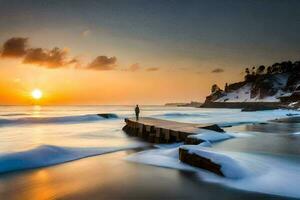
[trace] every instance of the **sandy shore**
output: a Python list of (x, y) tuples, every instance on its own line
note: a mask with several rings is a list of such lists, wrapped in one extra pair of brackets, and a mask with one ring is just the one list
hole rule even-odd
[(175, 170), (139, 164), (126, 161), (123, 158), (134, 151), (120, 151), (122, 152), (111, 153), (79, 160), (54, 166), (18, 172), (3, 174), (0, 177), (0, 199), (10, 200), (11, 199), (30, 200), (53, 199), (200, 199), (271, 199), (283, 199), (281, 198), (268, 195), (253, 193), (231, 189), (219, 185), (202, 182), (194, 173)]

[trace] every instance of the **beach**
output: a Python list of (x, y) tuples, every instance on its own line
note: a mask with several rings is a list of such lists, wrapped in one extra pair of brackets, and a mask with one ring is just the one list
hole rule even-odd
[[(233, 169), (239, 166), (246, 172), (236, 180), (229, 177), (223, 178), (205, 170), (194, 168), (178, 161), (178, 148), (183, 143), (163, 144), (151, 144), (136, 137), (130, 137), (121, 130), (125, 124), (124, 118), (133, 116), (133, 106), (57, 106), (55, 107), (3, 107), (0, 116), (1, 147), (0, 164), (0, 199), (200, 199), (287, 199), (300, 198), (296, 183), (300, 180), (299, 165), (300, 145), (300, 124), (279, 122), (274, 119), (298, 115), (300, 111), (288, 110), (276, 110), (252, 112), (243, 112), (239, 109), (219, 109), (154, 106), (141, 106), (141, 115), (155, 118), (188, 123), (215, 123), (224, 129), (226, 134), (231, 135), (230, 139), (215, 142), (211, 141), (211, 146), (201, 148), (207, 149), (216, 153), (220, 156), (229, 156), (235, 161), (228, 166)], [(118, 118), (105, 119), (98, 116), (99, 113), (114, 113)]]
[(231, 189), (218, 185), (205, 183), (198, 178), (195, 173), (185, 171), (181, 171), (138, 164), (125, 161), (123, 158), (130, 154), (134, 153), (134, 151), (124, 151), (116, 153), (112, 153), (79, 160), (50, 167), (36, 169), (23, 172), (12, 173), (0, 176), (0, 182), (1, 186), (0, 195), (0, 199), (29, 199), (33, 200), (42, 199), (199, 199), (200, 197), (206, 199), (213, 199), (217, 198), (226, 199), (251, 199), (255, 198), (264, 199), (282, 199), (279, 197), (254, 193)]
[(25, 0), (0, 0), (0, 200), (212, 200), (281, 200), (300, 199), (300, 25), (300, 1), (294, 0), (243, 0), (218, 1), (204, 0), (189, 1), (169, 0)]

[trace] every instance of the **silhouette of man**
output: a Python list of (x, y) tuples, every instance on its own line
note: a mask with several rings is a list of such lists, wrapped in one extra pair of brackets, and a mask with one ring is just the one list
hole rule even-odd
[(136, 120), (138, 121), (139, 120), (139, 116), (140, 110), (138, 105), (136, 105), (135, 110)]

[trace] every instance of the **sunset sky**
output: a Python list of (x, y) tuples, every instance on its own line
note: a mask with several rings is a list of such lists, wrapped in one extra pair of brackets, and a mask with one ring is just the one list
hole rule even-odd
[(0, 43), (1, 47), (0, 68), (0, 104), (36, 104), (30, 93), (37, 88), (43, 92), (43, 96), (38, 103), (53, 105), (86, 104), (159, 104), (171, 102), (203, 101), (210, 91), (211, 86), (214, 82), (223, 87), (226, 82), (231, 83), (243, 79), (244, 68), (263, 64), (267, 65), (286, 60), (300, 60), (300, 1), (263, 0), (239, 1), (205, 1), (137, 0), (77, 1), (73, 0), (41, 1), (0, 0)]

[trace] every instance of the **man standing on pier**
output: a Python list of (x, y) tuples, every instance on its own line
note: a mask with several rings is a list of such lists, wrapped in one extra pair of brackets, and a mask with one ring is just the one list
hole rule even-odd
[(139, 120), (139, 116), (140, 110), (138, 105), (136, 105), (135, 110), (136, 118), (137, 122)]

